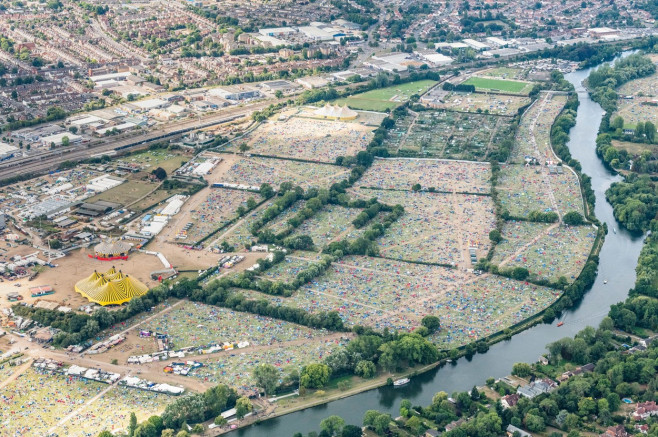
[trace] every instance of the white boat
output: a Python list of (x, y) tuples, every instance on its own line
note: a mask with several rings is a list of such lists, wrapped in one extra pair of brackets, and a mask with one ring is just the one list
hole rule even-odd
[(617, 233), (616, 228), (613, 228), (613, 233), (617, 234), (615, 233)]
[(400, 378), (402, 379), (395, 380), (393, 383), (394, 387), (397, 387), (405, 385), (409, 383), (411, 379), (407, 378)]
[(606, 280), (604, 280), (604, 284), (607, 284), (609, 282)]

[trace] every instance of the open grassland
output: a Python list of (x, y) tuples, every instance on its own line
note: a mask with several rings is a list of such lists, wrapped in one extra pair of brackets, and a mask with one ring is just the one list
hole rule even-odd
[(508, 92), (528, 95), (532, 87), (532, 83), (501, 79), (488, 78), (473, 76), (462, 83), (468, 85), (474, 85), (478, 89)]
[(507, 222), (503, 229), (503, 241), (496, 246), (492, 263), (497, 264), (504, 264), (510, 267), (523, 267), (529, 270), (531, 276), (552, 281), (556, 281), (563, 276), (570, 282), (574, 281), (584, 266), (596, 237), (596, 230), (590, 226), (578, 226), (574, 227), (521, 222)]
[(157, 188), (158, 184), (157, 182), (138, 180), (130, 180), (90, 198), (85, 201), (90, 202), (94, 202), (100, 200), (118, 203), (122, 205), (128, 205), (142, 198), (152, 191)]
[(142, 164), (146, 167), (145, 171), (149, 172), (159, 167), (163, 168), (168, 174), (179, 168), (184, 163), (190, 159), (179, 154), (160, 149), (155, 150), (149, 150), (128, 156), (119, 158), (116, 162), (135, 163)]
[(497, 67), (478, 72), (478, 76), (507, 79), (505, 80), (523, 79), (526, 75), (524, 70), (516, 68), (504, 67)]
[(418, 184), (425, 190), (431, 187), (442, 192), (479, 193), (485, 194), (490, 192), (490, 184), (491, 172), (489, 163), (461, 162), (447, 160), (427, 159), (393, 159), (376, 159), (374, 163), (366, 172), (358, 182), (358, 186), (388, 190), (392, 189), (401, 190), (411, 190), (413, 185)]
[(431, 80), (421, 80), (387, 87), (349, 96), (345, 98), (335, 100), (332, 104), (345, 105), (353, 109), (376, 111), (382, 112), (388, 109), (392, 109), (409, 100), (412, 95), (421, 95), (431, 87), (437, 83)]
[[(360, 124), (358, 119), (353, 122), (332, 121), (295, 117), (282, 121), (275, 121), (271, 120), (257, 128), (244, 139), (250, 148), (250, 153), (279, 157), (300, 159), (333, 164), (338, 156), (352, 156), (365, 149), (372, 138), (374, 127)], [(228, 149), (235, 151), (239, 146), (235, 144)]]

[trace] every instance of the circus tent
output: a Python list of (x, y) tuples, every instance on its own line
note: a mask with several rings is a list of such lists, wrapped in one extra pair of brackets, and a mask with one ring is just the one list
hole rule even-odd
[(352, 120), (357, 118), (358, 114), (357, 112), (351, 109), (346, 106), (340, 107), (339, 105), (335, 105), (326, 104), (325, 106), (314, 111), (314, 115), (320, 117), (329, 119), (342, 120)]
[(148, 291), (148, 287), (143, 283), (116, 270), (113, 266), (111, 269), (104, 273), (95, 272), (88, 277), (77, 282), (74, 290), (92, 302), (102, 305), (119, 305), (123, 303), (128, 302), (135, 297), (142, 296)]
[(111, 239), (107, 239), (94, 247), (94, 255), (89, 254), (89, 257), (95, 258), (101, 260), (112, 260), (121, 259), (125, 260), (128, 259), (128, 254), (131, 248), (131, 245), (123, 241)]

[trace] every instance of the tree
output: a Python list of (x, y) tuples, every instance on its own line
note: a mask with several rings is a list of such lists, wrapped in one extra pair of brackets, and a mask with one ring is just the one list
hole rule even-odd
[(214, 424), (218, 426), (223, 426), (227, 424), (228, 423), (226, 418), (220, 415), (214, 419)]
[(421, 185), (417, 183), (417, 184), (412, 185), (412, 190), (416, 192), (420, 191), (422, 187), (421, 186)]
[(527, 414), (525, 418), (525, 424), (529, 431), (534, 432), (542, 432), (545, 430), (546, 426), (542, 417), (537, 415), (531, 414)]
[(260, 187), (260, 194), (263, 198), (268, 199), (274, 196), (274, 191), (270, 184), (266, 183), (262, 183)]
[(363, 436), (363, 432), (361, 428), (357, 426), (353, 425), (345, 425), (342, 431), (341, 436), (342, 437), (361, 437)]
[(345, 425), (345, 421), (341, 417), (336, 415), (332, 415), (321, 421), (320, 426), (321, 430), (325, 431), (329, 436), (339, 435)]
[(515, 363), (512, 370), (512, 374), (521, 377), (526, 377), (530, 375), (532, 370), (530, 365), (526, 363)]
[(100, 433), (99, 433), (97, 437), (114, 437), (112, 433), (110, 431), (104, 430)]
[(574, 226), (583, 224), (585, 222), (583, 217), (579, 212), (575, 211), (570, 211), (563, 216), (563, 220), (565, 224)]
[(133, 437), (135, 433), (137, 426), (137, 420), (136, 416), (134, 412), (131, 412), (129, 422), (128, 432), (130, 437)]
[(412, 417), (407, 421), (405, 425), (411, 432), (414, 436), (418, 436), (425, 430), (425, 426), (424, 426), (422, 421), (417, 416), (413, 416), (415, 417)]
[(623, 129), (624, 123), (624, 119), (620, 116), (616, 116), (612, 121), (610, 125), (613, 130), (619, 129)]
[(68, 136), (63, 136), (61, 140), (62, 146), (65, 147), (69, 146), (70, 144), (70, 140)]
[(136, 437), (157, 437), (158, 433), (157, 429), (156, 429), (155, 425), (150, 422), (145, 422), (140, 425), (136, 428), (134, 435)]
[(159, 167), (152, 171), (152, 173), (158, 180), (162, 181), (167, 178), (167, 173), (163, 168)]
[(300, 376), (300, 385), (307, 388), (319, 388), (323, 387), (328, 383), (330, 375), (330, 369), (326, 364), (315, 363), (304, 367)]
[(499, 242), (502, 240), (502, 236), (499, 230), (495, 229), (494, 229), (490, 231), (489, 236), (490, 241), (494, 243), (494, 244)]
[(239, 420), (245, 417), (245, 415), (252, 411), (253, 407), (252, 403), (247, 397), (243, 396), (236, 400), (236, 416)]
[(648, 121), (646, 121), (644, 127), (644, 134), (647, 140), (651, 143), (655, 142), (656, 132), (656, 127), (652, 122)]
[(439, 329), (440, 327), (440, 320), (437, 316), (427, 315), (421, 320), (421, 324), (428, 329), (429, 333), (433, 333)]
[(249, 150), (249, 145), (248, 147), (247, 143), (241, 143), (239, 147), (239, 151), (242, 153), (244, 153)]
[(525, 280), (529, 275), (529, 270), (523, 267), (515, 267), (511, 272), (511, 277), (514, 279), (521, 281)]
[(401, 400), (400, 411), (400, 416), (405, 417), (409, 417), (411, 414), (412, 405), (410, 400), (406, 399)]
[(374, 377), (376, 373), (376, 368), (375, 364), (371, 361), (366, 360), (362, 360), (357, 363), (355, 370), (355, 374), (367, 379)]
[(265, 392), (266, 396), (273, 394), (276, 388), (278, 381), (279, 377), (279, 373), (276, 368), (272, 365), (268, 364), (261, 364), (254, 369), (254, 377), (259, 387), (263, 388)]
[(275, 97), (279, 99), (283, 97), (283, 92), (281, 90), (277, 90), (275, 93)]

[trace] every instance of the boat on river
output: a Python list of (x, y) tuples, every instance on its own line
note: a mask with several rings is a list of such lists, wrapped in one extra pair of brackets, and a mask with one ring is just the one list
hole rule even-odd
[(393, 386), (396, 387), (404, 386), (410, 382), (410, 379), (408, 378), (402, 378), (397, 380), (396, 379), (393, 383)]

